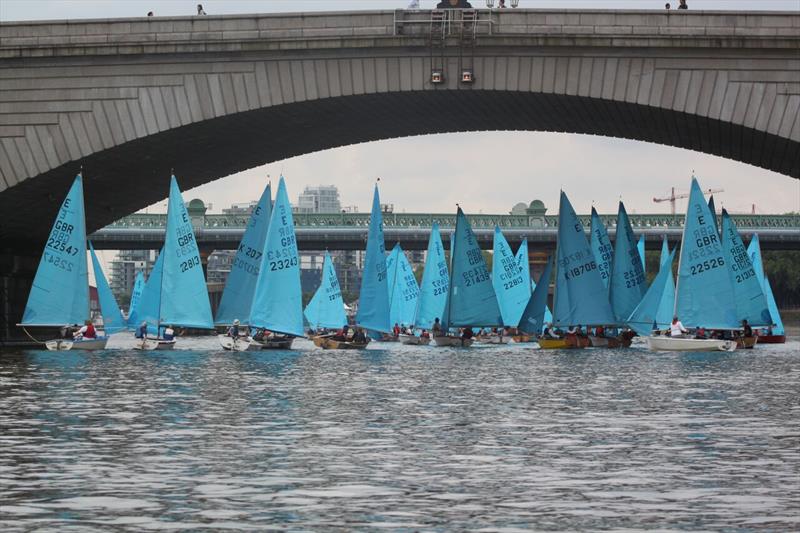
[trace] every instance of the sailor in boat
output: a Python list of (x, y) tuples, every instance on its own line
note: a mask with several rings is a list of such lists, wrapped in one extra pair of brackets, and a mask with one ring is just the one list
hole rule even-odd
[(135, 333), (135, 337), (141, 339), (142, 339), (146, 338), (147, 332), (147, 323), (146, 321), (141, 323), (141, 324), (137, 329)]
[(167, 325), (163, 333), (163, 340), (168, 341), (174, 340), (174, 329), (170, 326), (172, 325)]
[(72, 339), (77, 331), (81, 328), (77, 325), (79, 324), (75, 324), (71, 326), (68, 325), (61, 328), (60, 333), (62, 338), (67, 339)]
[(434, 323), (432, 326), (432, 330), (433, 334), (434, 337), (438, 337), (443, 336), (442, 329), (439, 318), (435, 318)]
[(228, 329), (227, 334), (227, 335), (235, 340), (236, 338), (237, 340), (240, 335), (239, 328), (240, 323), (238, 319), (234, 319), (232, 326)]
[(695, 331), (695, 338), (698, 339), (705, 339), (707, 338), (706, 334), (706, 330), (701, 326), (698, 326)]
[(339, 330), (333, 335), (332, 339), (338, 341), (347, 341), (348, 331), (349, 327), (347, 323), (346, 322), (340, 330)]
[(670, 327), (670, 336), (674, 338), (679, 338), (684, 336), (684, 334), (688, 334), (688, 332), (680, 321), (677, 316), (674, 316)]
[(430, 334), (426, 331), (428, 330), (423, 329), (420, 335), (420, 337), (424, 339), (428, 339), (430, 338)]
[(473, 338), (474, 334), (473, 330), (470, 326), (466, 326), (468, 327), (463, 328), (461, 336), (462, 341), (463, 340), (468, 340)]
[(364, 332), (361, 328), (357, 328), (354, 333), (352, 338), (352, 342), (357, 343), (365, 343), (368, 341)]
[(560, 338), (556, 330), (552, 327), (552, 323), (547, 323), (543, 331), (543, 336), (546, 337), (554, 339)]
[(753, 336), (753, 332), (752, 327), (751, 327), (746, 319), (742, 320), (743, 333), (744, 337), (748, 338)]
[(393, 336), (398, 338), (401, 332), (401, 329), (397, 322), (396, 324), (395, 322), (392, 332), (393, 330)]
[(73, 340), (90, 339), (96, 339), (97, 336), (95, 328), (90, 320), (86, 320), (84, 325), (78, 331), (73, 334)]

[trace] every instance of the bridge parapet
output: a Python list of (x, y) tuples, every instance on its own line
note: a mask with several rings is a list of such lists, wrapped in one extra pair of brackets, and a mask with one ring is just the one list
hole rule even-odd
[[(303, 13), (231, 15), (196, 17), (143, 17), (139, 18), (6, 22), (0, 23), (0, 58), (159, 54), (337, 48), (371, 48), (376, 46), (425, 45), (430, 37), (433, 10), (396, 10), (392, 11), (321, 12)], [(656, 11), (582, 10), (479, 10), (473, 23), (479, 44), (504, 46), (536, 43), (549, 46), (614, 46), (746, 48), (789, 48), (797, 46), (800, 30), (800, 14), (793, 12)], [(447, 34), (460, 32), (464, 22), (462, 10), (445, 10), (445, 30)]]

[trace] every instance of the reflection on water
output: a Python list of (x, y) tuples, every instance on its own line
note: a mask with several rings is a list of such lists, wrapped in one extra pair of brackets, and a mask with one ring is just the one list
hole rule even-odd
[(5, 531), (38, 529), (90, 531), (168, 529), (450, 529), (747, 528), (799, 529), (800, 407), (800, 342), (723, 354), (654, 354), (638, 349), (619, 351), (542, 352), (521, 344), (460, 350), (374, 344), (366, 353), (322, 352), (305, 341), (296, 342), (297, 352), (224, 353), (209, 339), (181, 339), (184, 350), (156, 353), (116, 350), (96, 353), (0, 352), (0, 526)]

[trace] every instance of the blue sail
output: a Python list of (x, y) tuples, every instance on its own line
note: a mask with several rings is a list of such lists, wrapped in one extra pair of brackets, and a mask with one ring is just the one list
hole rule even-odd
[(784, 335), (785, 332), (781, 317), (769, 282), (764, 271), (759, 239), (758, 234), (754, 234), (749, 244), (747, 252), (760, 283), (768, 304), (768, 308), (775, 327), (773, 327), (773, 334), (778, 335)]
[(305, 309), (304, 314), (311, 327), (316, 330), (320, 328), (340, 328), (347, 323), (347, 319), (344, 308), (344, 304), (338, 280), (333, 262), (327, 251), (324, 257), (321, 282), (319, 287)]
[(619, 202), (615, 244), (610, 291), (609, 298), (618, 324), (624, 323), (640, 302), (646, 291), (646, 281), (637, 245), (624, 204)]
[(563, 190), (560, 196), (557, 249), (557, 268), (554, 313), (554, 326), (600, 325), (609, 325), (617, 323), (608, 300), (608, 292), (602, 280), (595, 256), (586, 239), (583, 226)]
[(643, 272), (647, 273), (646, 272), (645, 249), (645, 238), (643, 234), (639, 239), (637, 245), (638, 254), (639, 254), (642, 266)]
[(28, 298), (20, 326), (61, 326), (67, 324), (82, 324), (90, 318), (84, 201), (83, 196), (82, 176), (78, 174), (60, 208), (46, 243)]
[(144, 276), (142, 271), (138, 271), (135, 280), (132, 290), (128, 313), (127, 326), (130, 329), (134, 329), (139, 325), (138, 316), (138, 308), (141, 300), (141, 296), (145, 286)]
[(274, 207), (269, 225), (261, 266), (250, 313), (249, 325), (279, 333), (296, 336), (304, 336), (303, 324), (302, 292), (300, 278), (300, 264), (292, 213), (283, 177), (281, 177), (279, 183)]
[(377, 185), (374, 190), (373, 202), (367, 243), (365, 265), (363, 270), (356, 324), (368, 330), (391, 333), (389, 298), (384, 239), (379, 195)]
[(552, 318), (548, 319), (547, 312), (547, 301), (549, 289), (549, 283), (552, 271), (553, 263), (552, 257), (550, 257), (540, 278), (539, 283), (533, 293), (524, 311), (518, 324), (518, 328), (526, 333), (535, 334), (540, 334), (545, 326)]
[(772, 329), (772, 335), (785, 335), (785, 330), (774, 296), (768, 277), (765, 276), (763, 286), (765, 295), (767, 299), (769, 311), (774, 325)]
[(441, 237), (438, 223), (434, 223), (430, 234), (417, 309), (414, 325), (419, 328), (430, 329), (437, 317), (442, 321), (449, 288), (449, 271)]
[(656, 324), (659, 329), (669, 329), (671, 324), (675, 307), (675, 281), (672, 269), (674, 250), (669, 256), (668, 262), (669, 266), (667, 276), (667, 281), (664, 286), (662, 297), (656, 315)]
[(205, 278), (199, 252), (191, 222), (175, 177), (171, 175), (165, 243), (163, 250), (164, 259), (161, 291), (160, 324), (203, 329), (213, 329), (213, 321)]
[(162, 249), (159, 254), (146, 282), (136, 309), (136, 321), (133, 325), (135, 328), (145, 321), (148, 325), (148, 332), (152, 334), (157, 334), (160, 322), (160, 312), (162, 291), (163, 269), (164, 254)]
[(702, 327), (712, 329), (734, 329), (740, 326), (737, 314), (733, 288), (728, 274), (724, 251), (710, 211), (696, 178), (693, 177), (682, 240), (679, 263), (675, 313), (686, 327)]
[(447, 323), (452, 327), (468, 326), (479, 327), (503, 326), (503, 321), (490, 275), (476, 238), (460, 206), (457, 212), (455, 237), (452, 254), (452, 275), (449, 296), (449, 314)]
[[(672, 271), (674, 252), (668, 253), (667, 258), (661, 263), (659, 271), (644, 296), (625, 322), (641, 336), (650, 336), (655, 326), (664, 327), (659, 314), (666, 308), (671, 315), (674, 306), (674, 289)], [(671, 322), (671, 316), (667, 317), (667, 325)]]
[(725, 209), (722, 209), (722, 238), (724, 254), (734, 292), (738, 319), (746, 319), (751, 326), (768, 326), (773, 323), (763, 289), (736, 227)]
[(390, 291), (390, 323), (408, 326), (414, 322), (419, 294), (419, 288), (412, 268), (405, 254), (397, 243), (392, 253), (396, 258), (395, 263), (389, 270), (392, 282), (389, 287)]
[(94, 274), (103, 321), (103, 331), (108, 335), (122, 331), (126, 329), (126, 323), (124, 319), (107, 281), (93, 247), (91, 243), (89, 243)]
[(662, 240), (662, 245), (659, 263), (659, 266), (663, 265), (665, 261), (669, 260), (670, 254), (667, 238), (665, 235)]
[(499, 227), (496, 227), (494, 235), (492, 277), (492, 283), (500, 309), (504, 326), (516, 327), (531, 297), (531, 280), (528, 270), (527, 274), (515, 256)]
[(591, 219), (591, 249), (604, 286), (608, 290), (610, 283), (612, 270), (613, 250), (607, 231), (595, 208), (592, 206)]
[(530, 273), (529, 255), (527, 238), (525, 238), (518, 249), (515, 255), (515, 259), (517, 263), (522, 270), (522, 274), (525, 279), (529, 279), (531, 282), (531, 291), (535, 289), (535, 284), (532, 279)]
[(719, 233), (719, 229), (716, 212), (714, 198), (712, 194), (709, 198), (708, 203), (709, 210), (712, 215), (713, 225), (718, 235)]
[(247, 320), (250, 314), (251, 306), (259, 274), (269, 222), (272, 210), (271, 193), (271, 187), (268, 183), (261, 197), (251, 214), (243, 236), (232, 264), (231, 268), (215, 318), (215, 325), (231, 325), (235, 319)]

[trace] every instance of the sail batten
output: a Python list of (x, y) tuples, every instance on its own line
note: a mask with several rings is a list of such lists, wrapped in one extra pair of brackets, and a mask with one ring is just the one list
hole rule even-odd
[(27, 326), (62, 326), (66, 324), (82, 324), (90, 318), (85, 218), (82, 176), (78, 174), (61, 206), (48, 238), (35, 275), (20, 325)]
[(271, 191), (271, 185), (267, 184), (248, 221), (245, 232), (235, 255), (217, 312), (215, 319), (215, 325), (230, 325), (235, 319), (248, 320), (259, 274), (272, 210)]
[(296, 336), (304, 336), (303, 324), (302, 291), (300, 281), (300, 263), (291, 208), (283, 176), (279, 182), (274, 206), (271, 215), (261, 265), (250, 312), (249, 325), (278, 333)]

